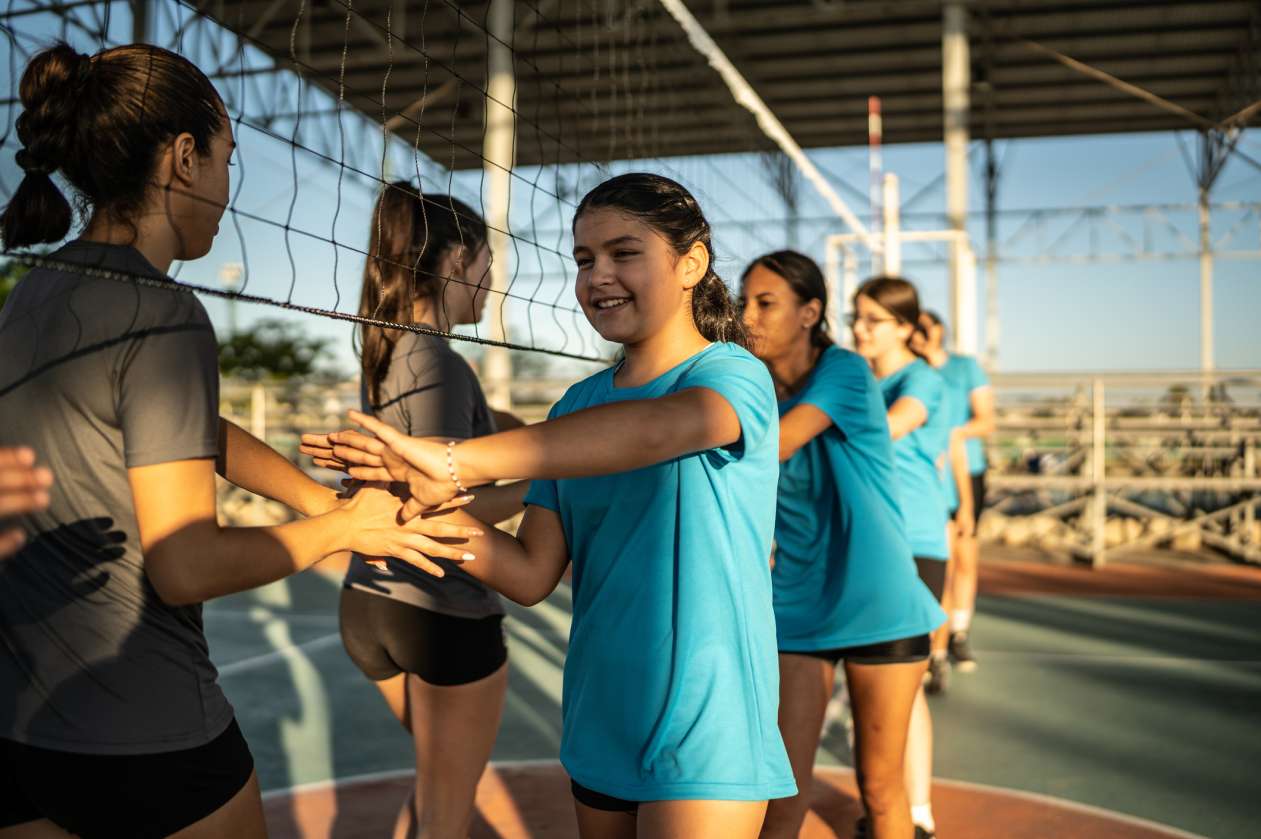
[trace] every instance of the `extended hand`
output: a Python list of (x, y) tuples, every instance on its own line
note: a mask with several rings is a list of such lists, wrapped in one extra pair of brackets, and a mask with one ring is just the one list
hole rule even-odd
[[(338, 432), (334, 443), (363, 450), (351, 457), (377, 458), (393, 480), (406, 481), (412, 498), (405, 511), (405, 516), (417, 515), (425, 509), (446, 503), (456, 496), (457, 489), (448, 472), (446, 463), (447, 445), (435, 440), (408, 436), (375, 418), (357, 411), (352, 411), (348, 414), (352, 422), (376, 436), (371, 437), (355, 432)], [(372, 466), (372, 462), (364, 462), (364, 466)], [(341, 448), (335, 445), (335, 452), (340, 452)]]
[(339, 510), (349, 517), (349, 531), (354, 539), (350, 549), (368, 557), (392, 556), (403, 560), (437, 577), (445, 576), (443, 570), (429, 557), (443, 557), (457, 561), (470, 561), (475, 558), (464, 546), (470, 538), (483, 535), (481, 528), (453, 525), (420, 515), (404, 522), (401, 516), (402, 505), (399, 499), (385, 489), (372, 486), (363, 486)]
[[(53, 474), (46, 468), (36, 467), (34, 452), (27, 448), (0, 448), (0, 518), (37, 511), (46, 508), (49, 503), (48, 489), (53, 485)], [(0, 558), (16, 551), (25, 542), (22, 531), (15, 529), (0, 531)]]

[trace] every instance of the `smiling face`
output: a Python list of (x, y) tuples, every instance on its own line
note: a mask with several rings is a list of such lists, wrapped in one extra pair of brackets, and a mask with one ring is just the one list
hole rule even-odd
[(822, 315), (821, 301), (817, 299), (804, 302), (783, 277), (761, 264), (753, 267), (743, 280), (740, 299), (744, 323), (749, 333), (751, 348), (755, 355), (763, 359), (780, 358), (811, 343), (811, 331)]
[(904, 348), (912, 333), (912, 326), (902, 322), (889, 311), (865, 295), (858, 295), (855, 299), (855, 308), (852, 328), (856, 352), (870, 361), (878, 358), (890, 352)]
[(680, 257), (665, 239), (650, 226), (614, 209), (593, 208), (580, 215), (574, 225), (574, 255), (577, 266), (576, 297), (590, 323), (605, 340), (625, 344), (637, 344), (658, 334), (674, 319), (685, 317), (690, 321), (690, 290), (704, 277), (708, 267), (707, 250), (699, 242)]

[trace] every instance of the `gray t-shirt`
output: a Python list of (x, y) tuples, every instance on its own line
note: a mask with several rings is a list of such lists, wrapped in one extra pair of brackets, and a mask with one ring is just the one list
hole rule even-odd
[[(32, 271), (19, 283), (0, 313), (0, 446), (29, 445), (56, 476), (48, 510), (19, 517), (28, 542), (15, 556), (0, 560), (0, 737), (43, 748), (90, 754), (149, 754), (198, 747), (221, 734), (234, 712), (217, 684), (203, 629), (200, 606), (173, 607), (163, 604), (146, 577), (127, 469), (177, 460), (215, 457), (218, 449), (218, 371), (214, 332), (201, 302), (188, 293), (43, 268)], [(162, 276), (134, 248), (73, 241), (52, 255), (54, 259), (135, 274)]]
[[(441, 338), (404, 331), (395, 346), (386, 377), (381, 384), (379, 405), (370, 405), (365, 386), (363, 396), (364, 410), (411, 436), (463, 439), (495, 433), (494, 420), (480, 386), (469, 364)], [(468, 618), (480, 618), (504, 613), (499, 596), (446, 558), (434, 558), (447, 574), (438, 579), (403, 562), (387, 558), (387, 570), (379, 570), (356, 556), (352, 559), (344, 586), (387, 597), (447, 615)]]

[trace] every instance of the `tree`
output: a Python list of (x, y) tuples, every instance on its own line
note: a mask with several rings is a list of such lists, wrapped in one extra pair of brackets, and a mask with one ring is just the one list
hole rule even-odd
[(14, 289), (21, 278), (30, 270), (28, 265), (14, 260), (9, 260), (0, 265), (0, 308), (2, 308), (8, 296)]
[(305, 377), (317, 373), (317, 363), (330, 355), (331, 339), (304, 336), (299, 325), (287, 321), (268, 319), (258, 321), (249, 329), (231, 334), (219, 342), (219, 364), (222, 375), (253, 381), (264, 379), (285, 380), (295, 377)]

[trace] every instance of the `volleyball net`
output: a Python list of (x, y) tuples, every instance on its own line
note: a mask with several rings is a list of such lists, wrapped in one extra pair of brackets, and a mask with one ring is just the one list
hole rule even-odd
[[(375, 200), (385, 183), (407, 180), (427, 202), (448, 194), (477, 209), (488, 226), (492, 251), (487, 315), (449, 337), (500, 347), (591, 361), (606, 360), (612, 351), (593, 331), (574, 300), (571, 225), (578, 200), (595, 184), (621, 171), (648, 170), (677, 179), (696, 195), (714, 226), (720, 273), (732, 274), (733, 264), (788, 243), (777, 221), (800, 211), (798, 174), (750, 113), (736, 106), (719, 78), (659, 3), (558, 0), (467, 2), (444, 0), (151, 0), (102, 2), (9, 0), (0, 15), (0, 47), (8, 81), (0, 109), (0, 200), (9, 200), (22, 174), (12, 162), (17, 149), (18, 81), (31, 55), (58, 39), (85, 53), (142, 39), (186, 56), (209, 76), (225, 102), (238, 144), (228, 206), (210, 255), (170, 270), (181, 287), (215, 298), (290, 309), (298, 315), (421, 330), (360, 315), (357, 308)], [(29, 252), (4, 256), (39, 265), (47, 256)], [(709, 80), (712, 95), (696, 96), (697, 79)], [(750, 178), (749, 151), (763, 158)]]

